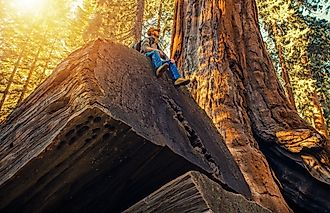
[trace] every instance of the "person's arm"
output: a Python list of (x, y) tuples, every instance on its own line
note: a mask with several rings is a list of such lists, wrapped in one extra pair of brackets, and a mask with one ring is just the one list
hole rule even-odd
[(143, 53), (144, 51), (144, 53), (156, 50), (159, 50), (155, 48), (153, 48), (151, 47), (150, 40), (151, 39), (147, 38), (143, 40), (141, 44), (141, 49)]
[(157, 48), (159, 51), (161, 58), (167, 61), (171, 60), (164, 52), (162, 49), (160, 44), (158, 42), (157, 47)]
[(155, 48), (151, 47), (151, 45), (150, 38), (146, 38), (142, 41), (141, 45), (141, 49), (143, 53), (146, 53), (152, 51), (158, 51), (160, 56), (162, 57), (160, 58), (164, 58), (168, 57), (164, 54), (164, 52), (158, 48)]
[[(160, 50), (163, 56), (162, 57), (163, 59), (167, 61), (170, 60), (172, 60), (161, 50)], [(173, 61), (173, 63), (174, 63), (174, 62)]]

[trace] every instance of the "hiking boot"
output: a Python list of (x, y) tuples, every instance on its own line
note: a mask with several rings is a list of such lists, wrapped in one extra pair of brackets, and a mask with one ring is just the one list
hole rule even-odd
[(158, 78), (162, 76), (163, 74), (169, 67), (168, 63), (164, 63), (164, 64), (157, 68), (155, 72), (156, 73), (156, 77)]
[(190, 81), (189, 79), (185, 79), (180, 77), (181, 78), (176, 79), (174, 83), (174, 86), (182, 86), (187, 85), (191, 82)]

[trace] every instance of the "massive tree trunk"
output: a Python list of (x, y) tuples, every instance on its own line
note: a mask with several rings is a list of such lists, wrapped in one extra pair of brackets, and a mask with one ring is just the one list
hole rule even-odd
[[(329, 153), (325, 151), (326, 139), (302, 120), (294, 109), (289, 103), (277, 79), (276, 74), (262, 41), (258, 23), (257, 10), (254, 0), (234, 1), (226, 1), (222, 0), (210, 1), (176, 0), (175, 22), (172, 43), (171, 56), (175, 58), (183, 74), (190, 77), (192, 81), (190, 87), (192, 96), (213, 120), (216, 126), (224, 138), (229, 149), (238, 163), (250, 187), (254, 200), (266, 207), (274, 211), (286, 212), (290, 211), (282, 196), (283, 194), (292, 208), (324, 212), (329, 211), (330, 201), (324, 197), (329, 197), (330, 183)], [(278, 187), (276, 182), (280, 182)], [(264, 153), (260, 151), (259, 146)]]

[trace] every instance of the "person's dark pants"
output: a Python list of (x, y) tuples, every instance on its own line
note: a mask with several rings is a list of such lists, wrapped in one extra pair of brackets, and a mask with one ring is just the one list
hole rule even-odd
[(172, 79), (175, 80), (181, 77), (181, 75), (179, 74), (177, 66), (169, 60), (163, 60), (160, 56), (159, 51), (154, 50), (154, 51), (147, 52), (145, 55), (151, 58), (153, 68), (156, 69), (158, 68), (165, 63), (168, 63), (169, 67), (170, 74)]

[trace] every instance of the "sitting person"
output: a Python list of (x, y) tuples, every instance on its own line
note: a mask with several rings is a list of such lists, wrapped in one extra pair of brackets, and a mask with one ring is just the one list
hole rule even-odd
[(191, 80), (182, 78), (178, 71), (177, 67), (175, 63), (174, 59), (169, 59), (159, 47), (158, 43), (159, 39), (159, 32), (160, 32), (159, 28), (157, 28), (151, 27), (148, 31), (147, 33), (148, 37), (144, 39), (141, 43), (141, 52), (145, 54), (146, 56), (151, 58), (153, 68), (157, 71), (155, 71), (157, 77), (161, 77), (164, 72), (169, 68), (171, 78), (173, 79), (175, 87), (176, 86), (181, 86), (186, 85), (190, 83), (190, 81)]

